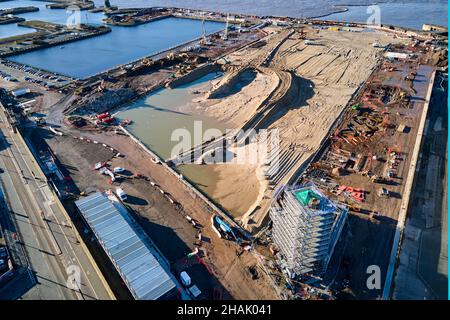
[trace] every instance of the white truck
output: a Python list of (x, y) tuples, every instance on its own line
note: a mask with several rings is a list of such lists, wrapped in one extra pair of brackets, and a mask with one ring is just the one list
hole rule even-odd
[(125, 201), (127, 199), (127, 195), (126, 194), (122, 188), (116, 188), (116, 194), (119, 198), (121, 201)]

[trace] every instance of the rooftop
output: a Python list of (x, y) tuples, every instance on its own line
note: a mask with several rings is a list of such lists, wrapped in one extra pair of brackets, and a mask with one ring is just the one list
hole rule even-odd
[(318, 188), (313, 185), (305, 185), (305, 186), (293, 188), (288, 191), (294, 196), (298, 203), (301, 207), (310, 211), (315, 211), (318, 213), (327, 213), (336, 211), (336, 207)]
[(135, 298), (139, 300), (157, 300), (176, 288), (176, 279), (169, 273), (167, 263), (150, 240), (133, 220), (123, 205), (113, 196), (109, 196), (104, 193), (98, 192), (75, 202), (82, 215), (93, 231), (105, 251)]

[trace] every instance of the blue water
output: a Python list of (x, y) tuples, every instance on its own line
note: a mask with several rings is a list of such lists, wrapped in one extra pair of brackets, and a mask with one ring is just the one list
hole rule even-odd
[[(168, 6), (207, 10), (234, 13), (277, 16), (287, 16), (303, 18), (308, 17), (312, 17), (329, 14), (336, 11), (336, 6), (349, 4), (356, 5), (367, 5), (378, 1), (376, 0), (225, 0), (123, 0), (110, 0), (111, 3), (120, 7), (139, 7)], [(443, 25), (447, 25), (447, 15), (448, 9), (447, 0), (382, 0), (387, 3), (380, 4), (382, 11), (382, 23), (391, 24), (406, 27), (420, 29), (423, 23), (431, 23)], [(330, 16), (328, 18), (361, 21), (366, 21), (367, 18), (366, 7), (355, 7), (351, 6), (348, 13)], [(104, 0), (93, 0), (98, 5), (102, 5)]]
[[(19, 7), (32, 6), (40, 8), (39, 12), (33, 12), (16, 15), (29, 20), (38, 20), (62, 24), (66, 24), (69, 18), (73, 17), (73, 11), (47, 9), (46, 7), (47, 2), (26, 0), (16, 0), (12, 1), (0, 2), (0, 9), (14, 8)], [(14, 23), (12, 24), (0, 25), (0, 38), (2, 38), (36, 32), (33, 28), (21, 27)], [(79, 13), (80, 23), (87, 23), (96, 25), (101, 24), (104, 17), (103, 13), (92, 13), (84, 11)]]
[[(422, 2), (418, 3), (387, 3), (379, 4), (380, 10), (381, 24), (390, 24), (413, 29), (421, 29), (424, 23), (428, 23), (447, 26), (448, 22), (447, 16), (448, 8), (448, 4), (437, 1), (436, 2), (426, 3)], [(333, 14), (326, 17), (327, 20), (349, 21), (358, 22), (366, 22), (372, 13), (367, 13), (368, 6), (353, 6), (346, 12)]]
[(0, 25), (0, 38), (12, 37), (13, 36), (20, 35), (28, 33), (32, 33), (36, 31), (36, 30), (30, 28), (22, 27), (21, 27), (16, 24), (8, 24), (4, 25)]
[[(125, 64), (136, 59), (147, 56), (165, 49), (199, 37), (202, 33), (201, 20), (180, 19), (172, 17), (132, 27), (114, 27), (111, 33), (83, 40), (65, 44), (63, 49), (56, 47), (47, 48), (39, 51), (34, 51), (11, 57), (10, 60), (26, 64), (77, 78), (84, 78), (106, 70), (121, 64)], [(204, 24), (207, 33), (218, 31), (224, 28), (224, 23), (208, 22)]]
[[(79, 78), (84, 78), (113, 67), (157, 52), (167, 48), (196, 38), (201, 35), (201, 21), (170, 18), (134, 27), (112, 27), (112, 33), (68, 44), (62, 49), (55, 47), (16, 56), (10, 59), (20, 62)], [(327, 0), (253, 0), (249, 1), (235, 0), (222, 1), (212, 0), (198, 0), (194, 1), (182, 0), (111, 0), (112, 4), (122, 7), (169, 6), (188, 7), (228, 12), (267, 15), (306, 17), (329, 13), (336, 9), (333, 5), (345, 3), (368, 3), (364, 0), (339, 0), (335, 1)], [(442, 0), (433, 1), (396, 1), (380, 4), (382, 23), (420, 29), (423, 23), (430, 23), (447, 25), (447, 2)], [(28, 13), (20, 15), (28, 20), (40, 20), (63, 24), (74, 14), (65, 10), (53, 10), (45, 8), (45, 2), (28, 0), (15, 0), (0, 3), (0, 9), (21, 6), (36, 6), (40, 8), (39, 12)], [(348, 12), (329, 15), (326, 19), (361, 21), (366, 21), (368, 15), (364, 6), (350, 7)], [(13, 25), (0, 25), (0, 37), (17, 35), (30, 32), (34, 30)], [(105, 16), (101, 13), (92, 13), (83, 10), (80, 14), (81, 23), (100, 24)], [(218, 31), (224, 28), (223, 23), (207, 22), (206, 29), (208, 33)], [(97, 5), (103, 5), (104, 0), (95, 0)]]
[[(12, 57), (11, 60), (27, 64), (51, 71), (78, 78), (84, 78), (106, 70), (121, 64), (125, 64), (136, 59), (143, 57), (196, 38), (202, 34), (201, 21), (195, 20), (172, 18), (169, 18), (133, 27), (125, 27), (113, 26), (111, 33), (96, 37), (66, 44), (63, 48), (53, 47)], [(46, 9), (46, 2), (25, 0), (0, 2), (0, 9), (24, 6), (35, 6), (40, 8), (39, 12), (29, 13), (18, 15), (28, 20), (41, 20), (60, 24), (64, 24), (73, 17), (73, 12), (59, 9)], [(15, 24), (0, 25), (0, 35), (3, 37), (33, 32), (33, 29), (20, 27)], [(103, 13), (93, 13), (86, 11), (80, 11), (80, 18), (82, 23), (101, 24), (104, 17)], [(216, 22), (206, 22), (205, 27), (207, 33), (215, 32), (224, 28), (224, 24)]]
[(175, 129), (185, 129), (190, 134), (192, 139), (191, 143), (194, 143), (193, 137), (194, 131), (194, 121), (202, 121), (202, 133), (209, 128), (216, 128), (220, 130), (224, 130), (225, 126), (217, 121), (198, 114), (188, 113), (180, 111), (180, 108), (188, 104), (198, 96), (192, 93), (214, 79), (218, 79), (222, 74), (213, 72), (187, 84), (172, 89), (164, 88), (151, 93), (145, 97), (136, 101), (115, 116), (119, 119), (130, 119), (134, 122), (126, 128), (150, 149), (165, 159), (172, 157), (172, 150), (179, 142), (170, 140)]
[[(169, 6), (209, 10), (233, 13), (301, 17), (310, 17), (323, 15), (335, 12), (336, 6), (348, 4), (361, 5), (373, 3), (377, 0), (246, 0), (229, 0), (223, 1), (211, 0), (111, 0), (112, 5), (117, 5), (121, 7), (138, 7)], [(447, 25), (448, 2), (444, 0), (388, 0), (381, 4), (382, 14), (382, 23), (420, 29), (423, 23), (431, 23), (443, 25)], [(5, 8), (31, 5), (40, 7), (42, 12), (20, 15), (27, 19), (37, 17), (43, 20), (64, 23), (70, 15), (63, 10), (46, 10), (44, 2), (27, 0), (15, 0), (0, 3), (0, 9)], [(327, 16), (332, 19), (343, 20), (366, 21), (368, 16), (366, 12), (367, 7), (363, 6), (358, 7), (350, 6), (348, 12)], [(92, 23), (100, 22), (103, 14), (88, 14), (87, 22)], [(96, 6), (104, 5), (104, 0), (94, 0)], [(82, 20), (86, 19), (85, 13), (82, 13)]]
[[(69, 18), (73, 15), (73, 11), (67, 11), (63, 9), (46, 9), (47, 2), (27, 0), (15, 0), (13, 1), (0, 2), (0, 9), (20, 7), (30, 6), (37, 7), (40, 9), (38, 12), (33, 12), (16, 15), (29, 20), (38, 20), (56, 23), (61, 24), (66, 24)], [(91, 13), (87, 11), (80, 11), (80, 19), (81, 23), (100, 24), (105, 16), (101, 13)], [(0, 26), (1, 31), (2, 26)]]

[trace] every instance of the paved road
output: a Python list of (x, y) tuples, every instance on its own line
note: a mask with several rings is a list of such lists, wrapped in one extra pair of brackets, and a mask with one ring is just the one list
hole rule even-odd
[[(110, 299), (111, 297), (101, 278), (88, 256), (83, 250), (74, 231), (70, 226), (47, 184), (45, 177), (40, 176), (37, 164), (30, 155), (21, 139), (8, 128), (3, 108), (0, 112), (0, 178), (4, 200), (9, 210), (2, 211), (2, 215), (10, 215), (2, 218), (9, 220), (8, 232), (17, 231), (22, 247), (23, 256), (19, 252), (21, 268), (19, 276), (0, 290), (0, 299), (50, 299), (55, 300), (78, 299)], [(77, 278), (79, 273), (78, 289), (72, 280)]]
[[(405, 238), (400, 253), (400, 260), (395, 280), (394, 293), (394, 299), (448, 299), (448, 251), (447, 198), (448, 194), (447, 185), (447, 134), (448, 130), (447, 117), (448, 108), (446, 104), (447, 92), (439, 90), (442, 78), (437, 75), (429, 111), (422, 150), (417, 168), (416, 179), (412, 195), (412, 203), (405, 230)], [(446, 82), (442, 86), (446, 88)]]

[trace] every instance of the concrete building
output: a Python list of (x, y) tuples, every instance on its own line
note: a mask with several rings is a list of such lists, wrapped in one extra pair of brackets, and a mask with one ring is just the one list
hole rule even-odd
[(447, 32), (449, 28), (442, 26), (430, 24), (423, 24), (422, 29), (424, 31), (434, 31)]
[(291, 278), (307, 274), (320, 276), (326, 271), (328, 264), (341, 233), (348, 214), (348, 209), (331, 202), (314, 184), (308, 184), (303, 186), (287, 188), (280, 197), (276, 204), (271, 208), (270, 215), (273, 225), (272, 233), (274, 242), (277, 246), (281, 255), (281, 265)]

